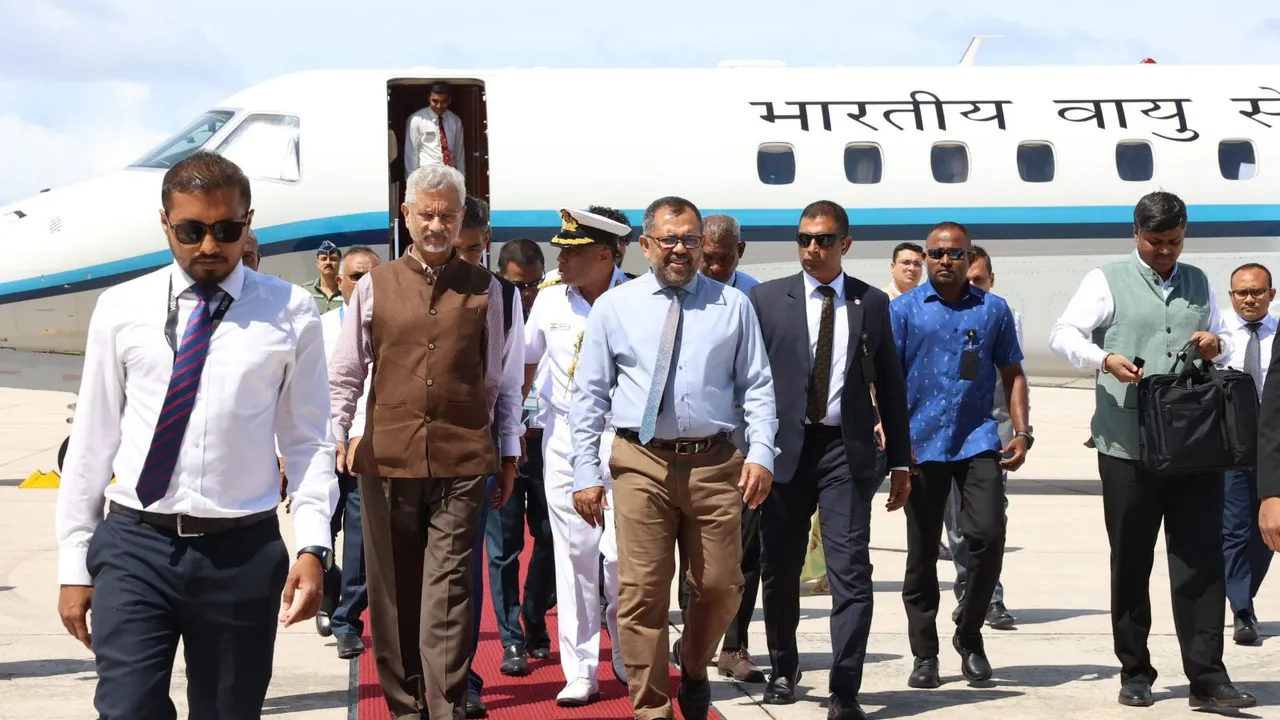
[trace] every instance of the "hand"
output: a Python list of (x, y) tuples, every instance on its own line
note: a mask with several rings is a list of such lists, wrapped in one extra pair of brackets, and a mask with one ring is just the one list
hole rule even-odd
[(504, 459), (497, 477), (497, 481), (490, 504), (491, 509), (499, 509), (503, 507), (512, 494), (517, 473), (516, 463)]
[(602, 527), (604, 522), (603, 508), (608, 508), (608, 502), (603, 486), (583, 489), (574, 493), (572, 497), (575, 510), (592, 527)]
[(1212, 333), (1205, 331), (1197, 331), (1191, 336), (1191, 340), (1196, 342), (1198, 346), (1200, 354), (1205, 360), (1209, 360), (1217, 356), (1221, 350), (1220, 341), (1218, 337)]
[(761, 465), (754, 463), (745, 463), (742, 470), (739, 488), (743, 495), (743, 502), (752, 509), (757, 508), (769, 494), (773, 479), (773, 474)]
[(1001, 454), (1009, 457), (1006, 457), (1000, 461), (1000, 466), (1005, 469), (1011, 471), (1015, 471), (1024, 464), (1028, 449), (1026, 437), (1017, 436), (1012, 439), (1011, 442), (1002, 449)]
[(1103, 361), (1104, 368), (1118, 380), (1123, 383), (1137, 383), (1143, 378), (1143, 369), (1134, 365), (1124, 356), (1117, 354), (1111, 354)]
[(886, 445), (884, 436), (882, 423), (877, 423), (873, 429), (877, 450), (883, 451)]
[(287, 498), (287, 486), (288, 482), (283, 462), (283, 459), (278, 457), (278, 471), (280, 479), (280, 500), (284, 502)]
[(520, 438), (520, 453), (519, 462), (523, 463), (527, 461), (527, 447), (526, 438), (523, 434)]
[(323, 594), (323, 567), (319, 559), (315, 555), (308, 553), (298, 558), (289, 572), (283, 592), (279, 621), (286, 628), (296, 623), (314, 618), (320, 607)]
[(912, 490), (909, 471), (893, 470), (890, 474), (890, 489), (886, 509), (891, 512), (900, 509), (905, 506)]
[(346, 472), (346, 461), (347, 457), (346, 444), (340, 441), (335, 444), (335, 468), (338, 473), (342, 473)]
[(58, 606), (58, 611), (64, 626), (71, 635), (81, 642), (87, 649), (92, 649), (92, 638), (86, 618), (91, 607), (94, 589), (90, 586), (83, 586), (63, 585), (60, 590)]
[(1262, 500), (1258, 518), (1260, 532), (1265, 543), (1273, 552), (1280, 552), (1280, 497), (1269, 497)]
[(345, 458), (347, 467), (347, 472), (352, 472), (357, 449), (362, 440), (362, 436), (358, 436), (349, 439), (349, 445), (345, 454)]

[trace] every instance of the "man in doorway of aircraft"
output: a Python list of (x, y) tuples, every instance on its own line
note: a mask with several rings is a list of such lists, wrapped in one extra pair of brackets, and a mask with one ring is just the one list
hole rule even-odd
[(452, 167), (466, 176), (463, 127), (460, 117), (449, 109), (451, 102), (451, 87), (445, 83), (436, 83), (430, 87), (429, 105), (410, 115), (406, 125), (404, 149), (405, 178), (409, 177), (418, 168), (433, 164), (440, 164)]
[[(473, 582), (475, 546), (482, 503), (499, 508), (511, 492), (520, 455), (523, 343), (506, 353), (502, 285), (492, 274), (465, 261), (453, 244), (461, 229), (466, 193), (463, 176), (452, 167), (428, 164), (409, 176), (402, 212), (414, 244), (405, 256), (378, 266), (358, 282), (330, 366), (333, 433), (338, 442), (339, 470), (346, 461), (358, 476), (362, 506), (372, 636), (380, 685), (393, 718), (450, 718), (463, 714), (472, 647), (473, 614), (479, 612)], [(372, 362), (373, 376), (364, 435), (353, 454), (344, 452), (348, 429)], [(492, 496), (485, 493), (491, 475), (498, 477)], [(408, 593), (423, 602), (404, 602), (405, 588), (416, 588)], [(498, 425), (496, 445), (492, 425)]]
[[(1134, 252), (1128, 257), (1090, 270), (1051, 331), (1050, 348), (1080, 370), (1097, 370), (1091, 442), (1096, 447), (1110, 551), (1112, 631), (1115, 653), (1121, 665), (1118, 703), (1128, 706), (1152, 706), (1152, 687), (1157, 677), (1148, 645), (1152, 619), (1149, 582), (1162, 523), (1167, 537), (1173, 615), (1192, 707), (1254, 707), (1257, 700), (1231, 683), (1223, 659), (1226, 583), (1222, 536), (1224, 492), (1223, 474), (1153, 475), (1141, 463), (1136, 385), (1146, 373), (1169, 373), (1183, 344), (1194, 341), (1202, 358), (1220, 361), (1231, 351), (1229, 331), (1218, 309), (1210, 282), (1202, 269), (1177, 261), (1183, 250), (1188, 217), (1185, 203), (1173, 193), (1158, 191), (1141, 197), (1133, 211)], [(1140, 368), (1132, 360), (1140, 356), (1146, 364)]]
[(342, 254), (336, 245), (329, 241), (323, 241), (317, 250), (316, 261), (318, 275), (316, 279), (302, 285), (312, 296), (319, 311), (322, 314), (341, 307), (344, 303), (339, 287), (338, 275)]

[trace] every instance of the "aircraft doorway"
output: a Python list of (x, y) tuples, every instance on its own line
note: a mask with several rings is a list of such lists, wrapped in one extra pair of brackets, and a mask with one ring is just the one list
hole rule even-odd
[(463, 154), (467, 192), (489, 201), (489, 187), (486, 102), (484, 85), (481, 80), (461, 78), (405, 78), (389, 80), (388, 85), (388, 196), (390, 215), (388, 243), (390, 259), (398, 258), (409, 245), (409, 236), (400, 211), (407, 178), (405, 160), (406, 136), (409, 119), (413, 114), (430, 106), (430, 88), (440, 82), (450, 86), (450, 110), (461, 119), (463, 130)]

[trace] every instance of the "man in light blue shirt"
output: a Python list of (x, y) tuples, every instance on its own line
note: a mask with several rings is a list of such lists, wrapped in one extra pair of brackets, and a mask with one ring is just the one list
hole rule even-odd
[[(604, 487), (599, 466), (599, 444), (610, 412), (616, 432), (610, 462), (619, 564), (619, 633), (636, 718), (671, 717), (672, 709), (668, 691), (668, 614), (677, 532), (689, 553), (691, 595), (682, 641), (682, 681), (677, 695), (684, 717), (693, 720), (706, 718), (711, 699), (706, 669), (739, 605), (741, 574), (740, 519), (742, 504), (757, 508), (771, 488), (777, 424), (771, 374), (755, 312), (745, 294), (699, 274), (703, 253), (702, 218), (696, 207), (683, 198), (659, 198), (646, 209), (640, 243), (653, 272), (614, 288), (597, 300), (588, 319), (578, 363), (570, 419), (573, 435), (574, 505), (593, 527), (603, 522)], [(733, 432), (745, 422), (746, 457), (732, 441)]]

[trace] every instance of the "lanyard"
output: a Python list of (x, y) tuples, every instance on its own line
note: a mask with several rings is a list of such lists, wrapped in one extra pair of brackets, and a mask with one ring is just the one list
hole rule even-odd
[[(168, 294), (168, 314), (165, 329), (166, 340), (176, 356), (177, 352), (177, 347), (175, 339), (175, 334), (177, 322), (177, 300), (172, 289), (172, 278), (170, 278)], [(234, 300), (229, 293), (223, 292), (223, 297), (212, 316), (211, 334), (216, 329)]]

